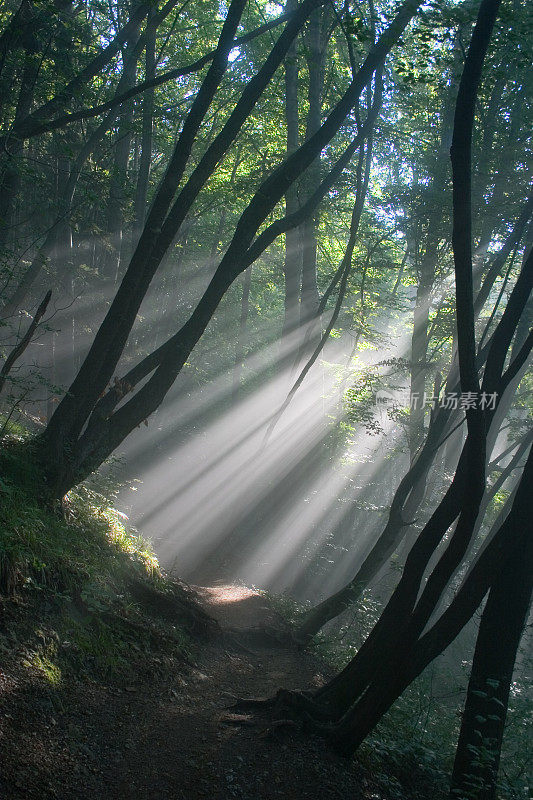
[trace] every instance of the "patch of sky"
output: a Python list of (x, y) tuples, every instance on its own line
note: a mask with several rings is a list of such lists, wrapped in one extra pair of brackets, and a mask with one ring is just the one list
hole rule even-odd
[(284, 7), (283, 3), (272, 2), (268, 2), (265, 7), (265, 15), (268, 17), (274, 17), (278, 15), (283, 11)]

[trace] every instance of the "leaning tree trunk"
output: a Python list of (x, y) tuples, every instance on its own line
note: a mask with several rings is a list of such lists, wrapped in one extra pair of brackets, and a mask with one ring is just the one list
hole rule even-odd
[[(335, 723), (331, 735), (335, 748), (347, 755), (353, 753), (375, 726), (412, 679), (412, 664), (425, 628), (436, 609), (449, 582), (463, 561), (471, 540), (484, 491), (486, 430), (490, 415), (478, 407), (466, 411), (468, 433), (455, 476), (443, 499), (415, 542), (407, 558), (402, 577), (375, 627), (354, 658), (341, 673), (317, 693), (317, 699), (324, 703)], [(480, 391), (476, 359), (475, 322), (472, 269), (471, 204), (471, 152), (475, 105), (482, 67), (501, 0), (483, 0), (466, 59), (457, 99), (451, 153), (453, 180), (453, 232), (452, 237), (455, 267), (458, 363), (462, 390), (475, 393)], [(484, 392), (504, 385), (504, 362), (521, 312), (527, 299), (524, 289), (532, 290), (528, 270), (523, 270), (511, 295), (505, 312), (491, 343), (483, 386)], [(426, 580), (426, 570), (451, 525), (457, 519), (456, 527)]]
[[(449, 646), (472, 617), (490, 588), (499, 584), (502, 569), (526, 556), (526, 572), (532, 573), (531, 554), (531, 539), (527, 533), (529, 521), (533, 512), (533, 498), (530, 488), (533, 477), (533, 452), (531, 450), (509, 514), (480, 555), (449, 606), (427, 632), (422, 635), (412, 647), (405, 648), (405, 636), (392, 654), (382, 654), (384, 668), (377, 663), (373, 666), (381, 679), (374, 682), (353, 706), (349, 707), (350, 687), (345, 683), (345, 697), (337, 694), (337, 698), (344, 701), (347, 711), (337, 724), (332, 727), (331, 738), (335, 747), (346, 755), (351, 754), (413, 680), (418, 677), (427, 666)], [(358, 661), (357, 655), (348, 667), (352, 672), (352, 685), (357, 685), (358, 672), (353, 673), (353, 667)], [(325, 690), (318, 690), (317, 699), (323, 701)]]
[(525, 538), (524, 548), (517, 549), (506, 562), (498, 578), (493, 584), (481, 619), (453, 771), (451, 794), (452, 800), (495, 800), (497, 778), (512, 676), (518, 648), (530, 606), (533, 590), (533, 535)]
[[(181, 183), (196, 136), (222, 80), (244, 3), (232, 0), (215, 55), (185, 122), (165, 176), (153, 201), (143, 233), (122, 282), (79, 372), (39, 441), (39, 454), (51, 494), (59, 496), (96, 469), (131, 432), (158, 408), (205, 330), (222, 298), (237, 276), (256, 260), (273, 241), (290, 226), (286, 219), (277, 220), (257, 235), (259, 228), (293, 184), (337, 133), (367, 85), (418, 9), (420, 0), (405, 0), (395, 17), (369, 52), (357, 73), (318, 131), (266, 178), (240, 217), (231, 241), (208, 287), (189, 319), (177, 333), (133, 368), (116, 386), (106, 390), (130, 334), (137, 312), (162, 259), (203, 187), (235, 139), (276, 70), (286, 56), (288, 47), (309, 15), (323, 0), (302, 0), (263, 65), (248, 83), (220, 132), (210, 145), (174, 199), (176, 188)], [(367, 132), (365, 126), (361, 133), (344, 151), (293, 222), (299, 225), (312, 212), (338, 179)], [(152, 373), (150, 379), (118, 408), (114, 410), (125, 392), (132, 393), (142, 379)]]

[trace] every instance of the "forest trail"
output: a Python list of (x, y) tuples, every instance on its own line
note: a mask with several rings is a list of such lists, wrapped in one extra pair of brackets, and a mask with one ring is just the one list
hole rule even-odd
[(19, 743), (20, 769), (10, 793), (1, 800), (95, 800), (225, 800), (232, 798), (255, 800), (278, 798), (297, 800), (382, 797), (367, 785), (360, 765), (345, 762), (328, 751), (321, 740), (298, 737), (283, 729), (265, 730), (250, 718), (243, 724), (228, 724), (224, 717), (237, 696), (270, 696), (280, 687), (292, 688), (316, 685), (323, 680), (322, 666), (313, 656), (298, 651), (290, 641), (287, 626), (265, 597), (245, 586), (194, 587), (207, 611), (220, 623), (221, 633), (198, 647), (194, 665), (173, 674), (165, 670), (121, 690), (95, 684), (78, 686), (64, 697), (63, 711), (43, 708), (27, 707)]

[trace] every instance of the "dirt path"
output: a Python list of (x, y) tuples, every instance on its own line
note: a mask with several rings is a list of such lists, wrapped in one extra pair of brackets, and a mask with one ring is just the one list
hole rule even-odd
[[(86, 800), (225, 800), (232, 797), (247, 800), (278, 798), (309, 800), (313, 799), (379, 797), (364, 792), (360, 768), (348, 765), (327, 751), (321, 741), (289, 736), (286, 732), (265, 734), (258, 726), (228, 725), (221, 720), (235, 696), (268, 696), (281, 686), (293, 688), (316, 684), (323, 680), (319, 664), (310, 656), (300, 653), (289, 644), (285, 624), (263, 597), (244, 586), (223, 586), (197, 589), (207, 609), (220, 623), (223, 634), (201, 648), (196, 665), (185, 674), (161, 674), (121, 691), (94, 685), (70, 695), (62, 713), (53, 708), (33, 710), (33, 723), (20, 733), (20, 771), (0, 787), (1, 800)], [(32, 714), (31, 697), (26, 712)]]

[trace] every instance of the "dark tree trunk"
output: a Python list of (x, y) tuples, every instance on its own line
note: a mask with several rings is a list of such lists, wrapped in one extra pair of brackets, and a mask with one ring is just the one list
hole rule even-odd
[[(152, 152), (153, 124), (155, 90), (154, 86), (143, 93), (142, 119), (141, 152), (136, 189), (134, 213), (134, 230), (135, 242), (140, 234), (145, 223), (147, 208), (147, 198)], [(156, 29), (153, 27), (146, 42), (145, 65), (145, 79), (149, 81), (154, 79), (156, 67)]]
[[(126, 182), (132, 135), (133, 115), (133, 100), (124, 105), (120, 113), (117, 129), (117, 139), (114, 149), (114, 159), (111, 175), (106, 213), (106, 227), (108, 238), (108, 249), (104, 252), (101, 270), (103, 279), (115, 283), (118, 277), (124, 243), (124, 217), (126, 202)], [(131, 53), (135, 53), (139, 32), (138, 27), (132, 34), (130, 42), (124, 52), (123, 57), (125, 63), (122, 78), (124, 92), (135, 85), (138, 55), (131, 57)], [(146, 126), (150, 125), (150, 140), (145, 140), (144, 119), (143, 120), (143, 143), (151, 153), (151, 120)], [(142, 180), (147, 184), (146, 162), (144, 160)], [(155, 29), (149, 45), (155, 48)], [(150, 105), (150, 96), (147, 104)], [(151, 103), (153, 109), (153, 96)]]
[[(477, 408), (466, 413), (468, 434), (452, 484), (409, 552), (401, 579), (375, 627), (354, 658), (341, 673), (317, 693), (317, 698), (325, 704), (336, 723), (331, 736), (335, 747), (345, 754), (353, 753), (413, 678), (412, 669), (423, 630), (436, 610), (445, 589), (467, 552), (475, 526), (484, 490), (486, 413)], [(468, 52), (457, 98), (452, 146), (453, 195), (454, 203), (453, 244), (455, 266), (459, 372), (463, 391), (479, 392), (474, 325), (474, 309), (471, 250), (470, 156), (475, 105), (482, 67), (499, 6), (499, 0), (483, 0)], [(510, 328), (516, 329), (520, 313), (514, 304), (523, 308), (526, 302), (519, 279), (493, 339), (487, 362), (484, 389), (497, 387), (502, 375), (505, 358), (512, 336)], [(457, 524), (442, 553), (424, 582), (426, 570), (450, 526), (457, 518)]]
[[(379, 651), (375, 644), (371, 648), (366, 641), (358, 654), (332, 682), (316, 694), (316, 698), (327, 705), (330, 715), (338, 723), (332, 727), (331, 741), (339, 751), (347, 755), (352, 753), (411, 682), (439, 655), (448, 647), (473, 616), (489, 589), (498, 585), (505, 575), (509, 576), (520, 559), (524, 561), (524, 571), (517, 573), (519, 580), (524, 578), (521, 588), (517, 589), (515, 610), (521, 608), (522, 626), (528, 609), (524, 607), (524, 596), (528, 590), (531, 597), (532, 555), (532, 541), (529, 531), (531, 517), (533, 513), (533, 495), (530, 489), (533, 478), (533, 450), (531, 450), (509, 514), (478, 557), (449, 606), (427, 632), (415, 642), (412, 633), (421, 633), (420, 619), (413, 630), (407, 624), (400, 636), (393, 625), (388, 628), (389, 647)], [(499, 596), (499, 631), (505, 630), (507, 623), (501, 622), (506, 613), (506, 601)], [(509, 658), (508, 642), (515, 642), (519, 621), (511, 616), (509, 626), (515, 633), (515, 639), (510, 636), (503, 648)], [(494, 646), (495, 629), (491, 627), (491, 638), (487, 641)], [(466, 800), (474, 800), (468, 794)]]
[[(301, 276), (301, 257), (299, 228), (295, 228), (285, 232), (284, 276), (285, 287), (283, 337), (290, 333), (297, 326), (299, 317), (299, 296)], [(285, 73), (285, 112), (287, 135), (287, 155), (291, 154), (298, 148), (299, 142), (298, 70), (298, 58), (296, 40), (289, 49), (284, 65)], [(292, 184), (285, 196), (285, 207), (287, 217), (296, 212), (298, 208), (298, 193), (296, 184)], [(286, 9), (290, 13), (295, 8), (295, 0), (287, 0)]]
[[(305, 38), (305, 43), (309, 78), (308, 91), (308, 110), (306, 126), (306, 138), (308, 139), (320, 128), (321, 120), (322, 96), (324, 81), (326, 47), (331, 31), (331, 13), (329, 7), (315, 11), (310, 19)], [(316, 233), (319, 221), (318, 213), (308, 216), (301, 229), (301, 274), (300, 325), (312, 325), (313, 331), (306, 331), (306, 341), (312, 350), (316, 342), (316, 338), (320, 336), (320, 328), (318, 315), (320, 300), (317, 282), (317, 242)], [(302, 178), (304, 197), (309, 197), (320, 180), (321, 160), (318, 156), (312, 163)]]
[[(386, 526), (355, 576), (345, 586), (310, 610), (305, 617), (296, 635), (296, 640), (304, 645), (329, 621), (333, 619), (358, 600), (361, 594), (401, 542), (423, 499), (426, 480), (436, 455), (439, 443), (445, 439), (451, 428), (453, 420), (450, 414), (440, 409), (431, 419), (425, 444), (420, 449), (419, 444), (423, 431), (423, 414), (413, 415), (411, 427), (411, 451), (412, 455), (419, 449), (413, 465), (399, 485), (394, 497)], [(501, 268), (512, 248), (520, 240), (533, 208), (531, 195), (527, 201), (512, 231), (501, 250), (492, 261), (487, 276), (474, 305), (474, 317), (479, 313)], [(431, 276), (436, 262), (436, 248), (432, 246), (434, 251), (429, 261), (432, 266), (421, 273), (428, 277), (427, 285), (419, 289), (420, 301), (413, 333), (413, 363), (425, 367), (425, 344), (427, 349), (428, 307), (423, 308), (422, 298), (432, 284)], [(490, 453), (499, 429), (499, 422), (508, 410), (515, 388), (528, 366), (525, 360), (522, 367), (500, 401), (490, 428), (487, 452)], [(452, 106), (448, 102), (444, 106), (441, 139), (441, 150), (449, 143), (450, 137), (449, 117)], [(425, 369), (413, 370), (413, 390), (419, 392), (419, 405), (423, 402)], [(458, 391), (456, 369), (452, 366), (446, 385), (446, 392)], [(461, 185), (456, 194), (461, 198), (466, 197), (470, 190), (469, 186)], [(439, 166), (441, 187), (445, 184), (446, 171), (441, 162)], [(463, 165), (458, 169), (459, 177), (464, 174)], [(527, 334), (527, 327), (522, 322), (520, 328)], [(467, 265), (466, 274), (471, 273), (471, 267)], [(472, 285), (472, 279), (467, 277), (466, 283)], [(520, 343), (526, 340), (523, 334)], [(463, 330), (466, 321), (462, 321)]]
[(18, 343), (8, 354), (0, 371), (0, 394), (12, 369), (16, 362), (22, 355), (31, 342), (34, 334), (41, 320), (45, 313), (52, 294), (49, 290), (38, 308), (27, 330)]
[(249, 303), (252, 272), (251, 266), (244, 272), (241, 302), (241, 308), (237, 341), (235, 355), (235, 361), (233, 373), (233, 398), (235, 402), (239, 398), (241, 387), (241, 378), (245, 353), (246, 336), (249, 311)]
[[(524, 536), (524, 546), (514, 550), (491, 587), (480, 624), (453, 771), (451, 794), (452, 800), (495, 800), (497, 777), (512, 676), (518, 648), (530, 606), (533, 589), (533, 536)], [(529, 520), (533, 511), (533, 505), (530, 499)]]
[[(7, 140), (4, 156), (4, 163), (0, 179), (0, 248), (3, 252), (8, 240), (8, 235), (13, 218), (14, 209), (20, 186), (20, 168), (19, 160), (23, 152), (24, 146), (23, 139), (14, 134)], [(14, 127), (29, 114), (33, 102), (35, 82), (41, 66), (37, 43), (31, 35), (27, 37), (24, 62), (13, 126)]]

